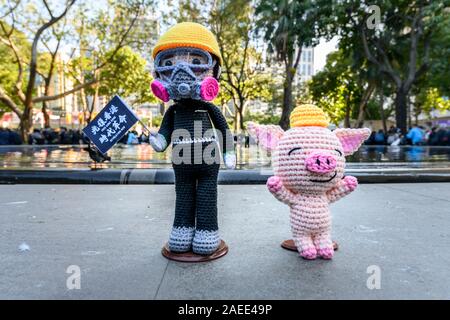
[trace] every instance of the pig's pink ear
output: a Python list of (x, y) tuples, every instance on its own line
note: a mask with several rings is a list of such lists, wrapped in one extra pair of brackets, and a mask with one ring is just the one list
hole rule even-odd
[(262, 125), (254, 123), (248, 123), (247, 128), (249, 133), (259, 144), (262, 148), (268, 151), (272, 151), (275, 149), (284, 133), (283, 129), (279, 126), (275, 125)]
[(339, 128), (333, 131), (339, 140), (343, 148), (344, 154), (345, 156), (350, 155), (357, 151), (363, 142), (370, 136), (371, 130), (367, 128), (356, 129), (344, 128)]

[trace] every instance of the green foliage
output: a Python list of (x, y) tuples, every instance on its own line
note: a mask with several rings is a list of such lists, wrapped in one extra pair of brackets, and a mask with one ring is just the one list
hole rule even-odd
[[(20, 101), (16, 93), (15, 85), (19, 74), (18, 70), (17, 59), (12, 49), (2, 42), (0, 42), (0, 86), (16, 104), (20, 106)], [(24, 62), (29, 61), (29, 51), (31, 47), (24, 33), (18, 31), (14, 31), (11, 36), (11, 38), (18, 50), (18, 54)], [(4, 112), (8, 112), (10, 111), (0, 100), (0, 109)], [(5, 29), (9, 30), (10, 26), (6, 23), (2, 21), (2, 23)], [(26, 66), (24, 64), (24, 74), (21, 78), (26, 78), (27, 72)], [(23, 91), (26, 88), (27, 82), (23, 80), (22, 87)]]
[[(418, 1), (398, 0), (394, 1), (376, 0), (365, 0), (345, 1), (335, 0), (330, 2), (333, 12), (331, 24), (340, 37), (340, 47), (346, 52), (361, 56), (368, 61), (373, 72), (372, 76), (379, 78), (378, 86), (386, 79), (391, 90), (389, 95), (393, 95), (395, 105), (397, 126), (405, 132), (407, 125), (407, 102), (411, 95), (431, 87), (439, 87), (442, 92), (448, 90), (448, 78), (449, 30), (448, 25), (450, 0), (430, 1)], [(379, 25), (368, 26), (376, 12), (369, 10), (374, 6), (379, 9)], [(429, 79), (430, 83), (424, 85), (424, 75), (436, 74), (433, 80)]]
[[(185, 21), (194, 21), (209, 27), (216, 36), (223, 60), (221, 77), (220, 81), (221, 89), (218, 96), (214, 102), (219, 105), (224, 105), (231, 101), (236, 112), (235, 117), (243, 118), (247, 101), (258, 99), (264, 101), (271, 100), (273, 80), (267, 72), (261, 68), (262, 58), (261, 52), (255, 49), (252, 39), (254, 28), (254, 15), (251, 1), (245, 0), (220, 0), (212, 2), (201, 0), (188, 1), (182, 0), (178, 2), (178, 10), (174, 11), (169, 20), (168, 24)], [(239, 128), (242, 122), (238, 121), (236, 128)]]
[(353, 119), (356, 117), (357, 108), (362, 96), (362, 89), (357, 80), (357, 76), (351, 67), (351, 62), (350, 57), (344, 55), (342, 51), (338, 50), (329, 54), (324, 69), (316, 74), (308, 84), (309, 92), (313, 101), (327, 113), (332, 123), (337, 124), (344, 119), (348, 108), (349, 108)]
[(160, 126), (162, 122), (163, 117), (160, 115), (156, 115), (158, 116), (153, 116), (152, 119), (152, 126), (155, 127), (160, 127)]
[(450, 52), (450, 16), (447, 15), (445, 19), (441, 22), (441, 26), (436, 32), (436, 36), (431, 39), (431, 44), (429, 70), (416, 84), (414, 91), (416, 97), (416, 101), (415, 105), (429, 116), (432, 110), (441, 110), (439, 111), (449, 110), (449, 102), (442, 97), (446, 96), (450, 96), (450, 64), (449, 60)]
[[(20, 124), (22, 136), (26, 137), (33, 125), (33, 109), (46, 105), (50, 101), (56, 101), (66, 95), (80, 93), (83, 110), (88, 111), (87, 101), (85, 93), (94, 94), (94, 90), (89, 90), (89, 86), (96, 85), (102, 95), (109, 95), (121, 85), (125, 86), (113, 93), (121, 93), (131, 101), (139, 104), (154, 101), (149, 89), (150, 75), (145, 69), (145, 61), (136, 53), (123, 48), (128, 45), (135, 50), (141, 50), (156, 37), (155, 19), (150, 18), (149, 12), (152, 8), (153, 0), (108, 0), (100, 6), (93, 6), (88, 0), (58, 2), (54, 1), (10, 1), (0, 4), (0, 61), (1, 65), (0, 80), (0, 108), (11, 109), (22, 118)], [(50, 79), (51, 74), (57, 80), (56, 87), (51, 87), (47, 97), (37, 95), (37, 87), (43, 84), (43, 79)], [(61, 92), (61, 78), (57, 72), (66, 72), (65, 76), (71, 78), (65, 82), (73, 84), (73, 88), (64, 87), (65, 92)], [(17, 80), (20, 73), (20, 65), (17, 61), (21, 62), (23, 71), (21, 79)], [(32, 40), (36, 46), (31, 50)], [(15, 53), (11, 48), (18, 48)], [(66, 64), (66, 56), (70, 61)]]
[(326, 28), (328, 21), (327, 17), (331, 14), (330, 6), (326, 5), (327, 1), (300, 1), (278, 0), (259, 0), (256, 10), (256, 13), (259, 17), (257, 24), (258, 29), (264, 33), (263, 38), (267, 41), (269, 53), (275, 53), (278, 60), (283, 61), (293, 56), (300, 46), (311, 46), (317, 44), (320, 36), (327, 35)]
[[(16, 66), (15, 59), (12, 53), (9, 48), (4, 45), (0, 43), (0, 86), (5, 89), (9, 96), (13, 96), (14, 102), (18, 103), (18, 97), (14, 93), (14, 86), (17, 79), (18, 74), (18, 70)], [(9, 111), (7, 107), (3, 105), (0, 100), (0, 110)]]
[(444, 98), (441, 92), (436, 88), (427, 88), (429, 89), (423, 90), (416, 96), (416, 105), (420, 106), (420, 110), (426, 114), (430, 116), (433, 111), (441, 111), (441, 112), (445, 111), (450, 110), (450, 101), (448, 97)]
[(433, 87), (438, 89), (443, 95), (450, 96), (450, 63), (449, 59), (450, 55), (450, 16), (447, 12), (446, 18), (436, 33), (435, 37), (432, 39), (430, 56), (429, 71), (426, 75), (426, 79), (429, 83), (426, 87)]
[(244, 118), (245, 122), (250, 121), (255, 122), (261, 124), (277, 124), (280, 120), (280, 116), (272, 113), (271, 112), (267, 113), (254, 113), (246, 112), (245, 116)]
[(101, 70), (100, 74), (101, 84), (100, 82), (99, 93), (100, 95), (111, 96), (118, 94), (125, 98), (132, 97), (135, 103), (156, 102), (156, 101), (150, 89), (150, 85), (152, 78), (149, 72), (146, 68), (146, 60), (142, 58), (139, 54), (135, 53), (131, 48), (126, 46), (119, 50), (112, 56), (112, 52), (106, 53), (106, 59), (110, 61), (108, 65)]
[(257, 24), (257, 31), (263, 33), (263, 38), (267, 44), (268, 58), (274, 58), (284, 64), (284, 79), (282, 111), (282, 115), (280, 121), (280, 126), (284, 129), (288, 129), (289, 125), (289, 116), (292, 109), (294, 100), (293, 93), (293, 82), (300, 59), (302, 48), (306, 46), (313, 46), (318, 43), (320, 37), (328, 35), (327, 25), (331, 11), (327, 1), (321, 0), (294, 1), (286, 0), (259, 0), (256, 9), (256, 13), (258, 17)]

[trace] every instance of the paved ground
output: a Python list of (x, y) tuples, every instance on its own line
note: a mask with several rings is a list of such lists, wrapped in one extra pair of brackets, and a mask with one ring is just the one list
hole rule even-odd
[[(296, 253), (282, 250), (278, 244), (289, 235), (288, 208), (274, 199), (263, 186), (220, 186), (219, 204), (221, 233), (230, 246), (230, 253), (220, 260), (202, 264), (185, 264), (170, 262), (161, 256), (160, 249), (167, 237), (171, 224), (174, 199), (173, 186), (8, 185), (0, 185), (0, 299), (44, 298), (81, 299), (103, 298), (174, 299), (220, 298), (227, 299), (303, 299), (351, 298), (362, 299), (450, 298), (450, 183), (436, 183), (432, 184), (393, 184), (361, 185), (358, 190), (332, 207), (334, 219), (334, 237), (341, 245), (333, 261), (303, 261)], [(67, 269), (71, 264), (81, 267), (81, 290), (67, 290)], [(381, 289), (368, 290), (366, 284), (368, 278), (367, 267), (377, 265), (381, 271)], [(21, 252), (18, 247), (25, 242), (31, 250)]]

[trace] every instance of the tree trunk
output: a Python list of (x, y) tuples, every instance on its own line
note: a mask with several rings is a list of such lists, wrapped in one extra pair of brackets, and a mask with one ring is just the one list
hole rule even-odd
[(47, 102), (44, 101), (42, 104), (42, 111), (44, 118), (44, 127), (50, 127), (50, 117), (47, 110), (48, 110), (47, 106)]
[(384, 132), (387, 132), (387, 126), (386, 119), (383, 106), (384, 104), (384, 96), (382, 91), (380, 91), (379, 98), (380, 99), (379, 108), (381, 118)]
[(374, 82), (369, 82), (368, 86), (367, 87), (364, 92), (363, 96), (359, 105), (359, 110), (357, 122), (356, 126), (357, 128), (361, 128), (363, 126), (365, 118), (365, 112), (367, 104), (375, 88), (376, 87)]
[[(50, 88), (52, 75), (54, 66), (55, 57), (56, 56), (52, 55), (52, 60), (48, 77), (44, 79), (45, 82), (44, 95), (47, 96), (49, 95)], [(44, 118), (44, 127), (49, 127), (50, 125), (50, 118), (48, 113), (47, 102), (43, 100), (41, 110), (43, 114)], [(59, 48), (59, 43), (58, 46)]]
[(346, 108), (345, 112), (344, 125), (345, 128), (349, 128), (351, 127), (350, 118), (350, 114), (351, 108), (348, 104), (348, 102)]
[(234, 130), (236, 134), (240, 133), (243, 129), (244, 128), (243, 123), (243, 113), (241, 108), (237, 108), (235, 109), (234, 122)]
[(88, 123), (88, 104), (85, 93), (84, 89), (81, 89), (80, 92), (80, 99), (82, 107), (83, 113), (83, 124), (86, 123)]
[(404, 91), (403, 88), (399, 88), (396, 93), (395, 102), (394, 100), (395, 105), (396, 117), (396, 126), (400, 129), (403, 134), (406, 134), (407, 130), (407, 92)]
[(28, 142), (28, 136), (30, 133), (33, 125), (32, 118), (32, 109), (33, 111), (32, 105), (27, 105), (29, 106), (25, 106), (22, 116), (20, 120), (20, 127), (21, 137), (23, 142), (26, 143)]
[(239, 96), (239, 107), (237, 108), (238, 114), (239, 112), (238, 125), (238, 129), (236, 133), (241, 133), (244, 127), (244, 103), (245, 103), (244, 99), (245, 98), (240, 95)]
[(97, 85), (95, 89), (95, 92), (93, 97), (91, 106), (90, 107), (89, 114), (89, 118), (87, 120), (88, 125), (92, 119), (92, 115), (94, 112), (95, 107), (97, 102), (98, 97), (99, 85)]
[(290, 126), (290, 121), (289, 117), (292, 110), (292, 105), (293, 101), (292, 90), (293, 85), (292, 84), (294, 76), (292, 73), (292, 66), (287, 66), (286, 77), (284, 85), (283, 100), (282, 113), (281, 118), (279, 124), (283, 129), (284, 130), (288, 130)]
[(243, 131), (244, 127), (244, 117), (242, 113), (241, 112), (240, 119), (240, 132)]

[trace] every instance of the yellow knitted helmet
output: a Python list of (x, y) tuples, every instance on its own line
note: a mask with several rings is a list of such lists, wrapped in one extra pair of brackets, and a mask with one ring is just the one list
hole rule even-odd
[(161, 51), (181, 47), (192, 47), (205, 50), (214, 55), (219, 59), (219, 63), (222, 64), (222, 59), (217, 41), (213, 33), (203, 26), (197, 23), (189, 22), (183, 22), (175, 25), (168, 30), (161, 36), (152, 52), (153, 59)]
[(323, 110), (316, 106), (312, 104), (304, 104), (295, 108), (292, 112), (290, 116), (290, 126), (292, 127), (315, 126), (328, 127), (329, 123), (327, 117), (323, 111)]

